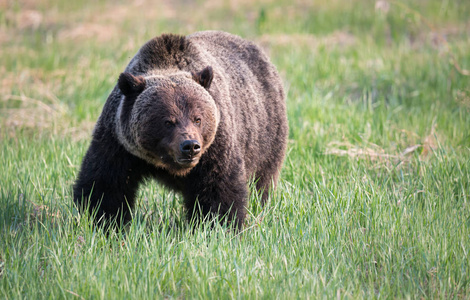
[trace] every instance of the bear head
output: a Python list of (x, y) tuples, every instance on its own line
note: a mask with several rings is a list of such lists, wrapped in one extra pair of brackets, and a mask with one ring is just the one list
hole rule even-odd
[(118, 139), (127, 151), (143, 159), (156, 167), (165, 169), (170, 173), (176, 176), (185, 176), (191, 169), (197, 165), (201, 157), (214, 140), (220, 117), (214, 100), (208, 92), (213, 78), (213, 71), (210, 66), (197, 73), (179, 72), (169, 75), (136, 76), (129, 73), (121, 73), (118, 82), (118, 86), (123, 95), (116, 115), (116, 128)]

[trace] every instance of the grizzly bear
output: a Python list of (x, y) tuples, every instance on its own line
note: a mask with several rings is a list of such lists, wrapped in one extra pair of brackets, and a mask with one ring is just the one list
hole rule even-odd
[(154, 178), (169, 188), (182, 194), (188, 217), (219, 216), (220, 220), (231, 221), (240, 229), (245, 218), (248, 193), (248, 182), (253, 179), (259, 192), (263, 192), (262, 201), (266, 200), (268, 192), (276, 182), (285, 156), (288, 132), (285, 97), (281, 80), (275, 68), (261, 49), (251, 42), (225, 32), (207, 31), (184, 36), (164, 34), (147, 42), (132, 59), (109, 96), (94, 129), (91, 144), (84, 158), (73, 189), (74, 201), (79, 208), (94, 211), (96, 221), (117, 219), (124, 222), (129, 221), (139, 185), (145, 178)]

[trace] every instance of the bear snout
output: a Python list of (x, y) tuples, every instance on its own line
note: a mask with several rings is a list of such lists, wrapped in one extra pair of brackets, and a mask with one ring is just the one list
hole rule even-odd
[(180, 151), (183, 156), (189, 158), (191, 158), (198, 155), (199, 154), (201, 150), (201, 146), (199, 142), (196, 140), (184, 140), (180, 145)]

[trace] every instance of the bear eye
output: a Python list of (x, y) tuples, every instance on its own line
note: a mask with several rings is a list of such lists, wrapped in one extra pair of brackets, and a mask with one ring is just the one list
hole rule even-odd
[(165, 121), (165, 126), (168, 128), (172, 128), (175, 124), (171, 121)]
[(198, 126), (201, 124), (201, 119), (199, 118), (197, 118), (194, 123)]

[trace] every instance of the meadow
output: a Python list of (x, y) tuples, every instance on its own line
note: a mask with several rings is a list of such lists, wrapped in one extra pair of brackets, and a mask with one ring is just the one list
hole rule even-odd
[[(0, 1), (0, 299), (151, 299), (166, 298), (241, 299), (340, 298), (470, 298), (470, 3), (466, 0), (375, 1), (369, 0), (292, 1), (282, 0), (182, 1), (94, 1), (26, 0), (22, 1)], [(288, 151), (278, 187), (265, 206), (260, 206), (257, 194), (251, 194), (247, 221), (241, 233), (207, 221), (193, 229), (185, 220), (180, 196), (151, 181), (141, 187), (133, 220), (125, 230), (106, 236), (72, 205), (71, 189), (91, 137), (92, 130), (109, 93), (130, 59), (147, 40), (164, 32), (185, 34), (208, 29), (229, 31), (262, 45), (284, 79), (290, 131)]]

